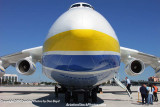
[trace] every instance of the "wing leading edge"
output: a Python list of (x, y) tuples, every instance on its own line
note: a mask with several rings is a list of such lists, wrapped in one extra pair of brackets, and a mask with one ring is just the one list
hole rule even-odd
[[(155, 70), (156, 76), (160, 77), (160, 58), (155, 56), (144, 53), (137, 50), (127, 48), (123, 47), (120, 47), (121, 55), (121, 62), (125, 63), (126, 65), (127, 67), (127, 65), (131, 59), (137, 59), (141, 61), (146, 65), (144, 66), (150, 66)], [(1, 68), (3, 67), (5, 69), (9, 66), (11, 65), (15, 67), (16, 64), (19, 60), (24, 59), (30, 57), (32, 57), (32, 60), (34, 63), (39, 62), (41, 63), (43, 47), (41, 46), (33, 48), (23, 50), (20, 52), (4, 56), (0, 57), (0, 64)]]
[(5, 69), (9, 66), (11, 66), (9, 65), (15, 66), (15, 65), (19, 60), (29, 57), (33, 57), (31, 58), (35, 61), (33, 62), (41, 62), (42, 52), (43, 48), (42, 50), (42, 46), (40, 46), (38, 47), (32, 48), (23, 50), (20, 52), (4, 56), (0, 57), (0, 65), (4, 67)]

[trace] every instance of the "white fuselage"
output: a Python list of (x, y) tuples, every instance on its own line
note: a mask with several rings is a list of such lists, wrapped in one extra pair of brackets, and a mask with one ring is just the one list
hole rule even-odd
[(120, 62), (120, 48), (118, 40), (116, 35), (114, 31), (106, 19), (100, 14), (91, 8), (86, 8), (81, 7), (77, 8), (72, 8), (60, 16), (52, 26), (47, 37), (43, 47), (43, 57), (42, 61), (43, 65), (43, 71), (46, 76), (57, 81), (59, 83), (66, 86), (76, 87), (81, 88), (85, 87), (89, 87), (101, 84), (112, 78), (113, 78), (114, 74), (119, 70)]

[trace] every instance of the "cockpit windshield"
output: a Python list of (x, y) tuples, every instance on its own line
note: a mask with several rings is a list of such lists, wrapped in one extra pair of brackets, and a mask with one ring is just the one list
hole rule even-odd
[(75, 4), (71, 6), (71, 8), (75, 7), (79, 7), (81, 5), (79, 4)]
[(92, 8), (92, 9), (94, 8), (90, 5), (86, 3), (78, 3), (71, 5), (70, 9), (71, 8), (82, 7)]
[(87, 4), (82, 4), (83, 7), (86, 7), (93, 8), (93, 7)]

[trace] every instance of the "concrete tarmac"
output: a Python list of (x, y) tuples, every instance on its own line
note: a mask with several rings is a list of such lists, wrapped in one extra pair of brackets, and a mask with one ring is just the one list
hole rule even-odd
[[(129, 98), (127, 94), (124, 90), (117, 86), (103, 86), (102, 89), (103, 89), (103, 93), (102, 94), (98, 94), (98, 101), (96, 104), (92, 104), (90, 100), (88, 104), (83, 103), (83, 95), (79, 95), (79, 103), (75, 104), (71, 101), (71, 103), (67, 104), (65, 103), (64, 98), (64, 94), (60, 94), (59, 97), (60, 98), (55, 98), (54, 93), (54, 87), (0, 87), (0, 107), (43, 107), (62, 107), (66, 106), (71, 107), (112, 107), (143, 107), (147, 106), (156, 107), (160, 107), (160, 101), (158, 102), (154, 102), (154, 104), (152, 105), (142, 105), (141, 103), (137, 102), (138, 100), (138, 87), (136, 86), (132, 86), (131, 89), (133, 91), (132, 95), (132, 99)], [(139, 101), (141, 100), (141, 96), (139, 94)], [(160, 93), (158, 93), (158, 97), (160, 98)]]

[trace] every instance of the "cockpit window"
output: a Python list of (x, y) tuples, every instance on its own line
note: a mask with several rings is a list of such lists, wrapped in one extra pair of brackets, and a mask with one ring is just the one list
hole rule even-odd
[(70, 6), (72, 7), (69, 8), (81, 7), (85, 7), (89, 8), (94, 9), (90, 4), (84, 3), (76, 3)]
[(93, 7), (87, 4), (82, 4), (82, 6), (92, 8), (93, 10)]
[(75, 4), (71, 6), (71, 8), (75, 7), (79, 7), (81, 5), (79, 4)]

